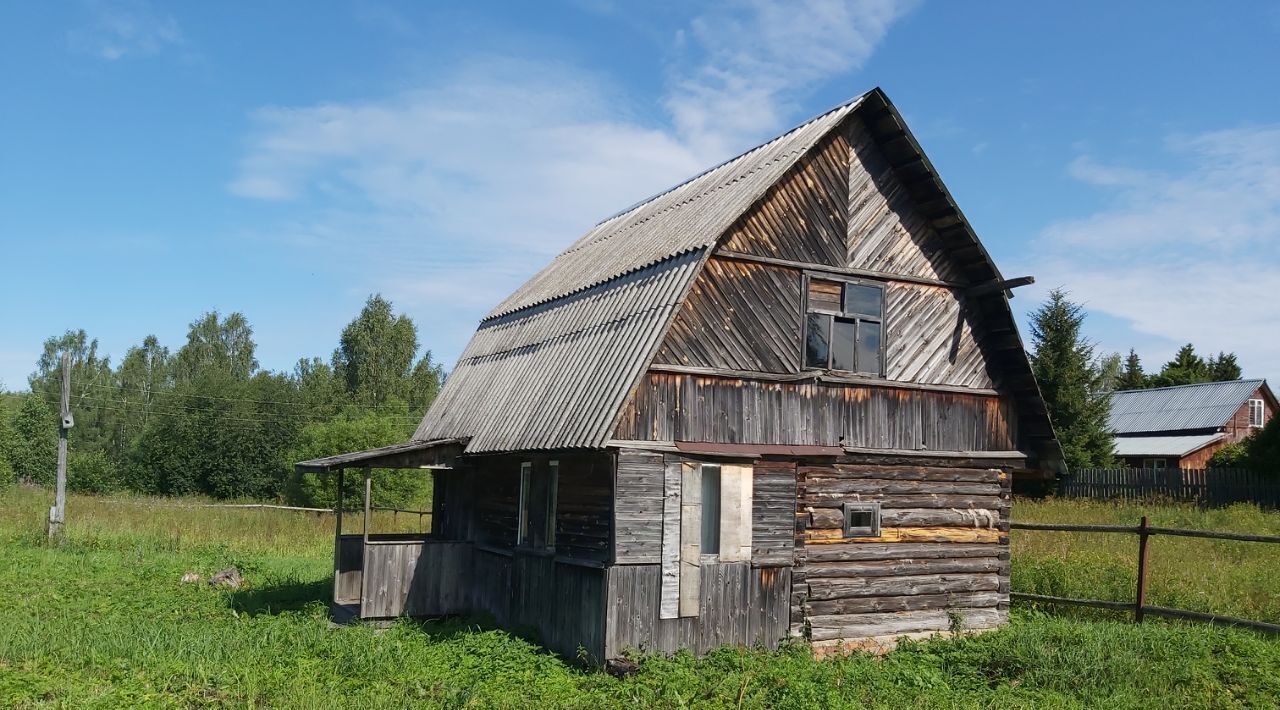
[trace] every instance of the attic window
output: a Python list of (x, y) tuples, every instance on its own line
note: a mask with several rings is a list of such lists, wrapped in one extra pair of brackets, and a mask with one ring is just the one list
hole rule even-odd
[(1248, 401), (1249, 421), (1249, 427), (1262, 427), (1264, 424), (1264, 402), (1260, 399), (1251, 399)]
[(882, 372), (884, 285), (857, 281), (843, 281), (809, 278), (805, 327), (804, 358), (806, 368), (842, 371), (880, 376)]

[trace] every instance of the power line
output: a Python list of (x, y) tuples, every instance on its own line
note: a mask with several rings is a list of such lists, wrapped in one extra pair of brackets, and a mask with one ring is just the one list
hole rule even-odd
[[(220, 397), (214, 394), (188, 394), (170, 389), (158, 390), (149, 390), (123, 385), (96, 385), (91, 383), (87, 385), (103, 389), (127, 389), (155, 395), (155, 397), (184, 397), (200, 399), (213, 399), (222, 402), (245, 402), (253, 404), (281, 404), (288, 407), (315, 407), (315, 404), (304, 402), (284, 402), (272, 399), (255, 399), (244, 397)], [(340, 404), (339, 408), (347, 408), (368, 409), (373, 412), (385, 411), (388, 407), (380, 407), (375, 404), (360, 404), (351, 402)], [(412, 418), (417, 421), (420, 417), (407, 416), (402, 418)], [(91, 396), (82, 394), (81, 399)], [(128, 399), (118, 401), (128, 403)]]
[[(304, 402), (295, 402), (268, 400), (263, 400), (248, 398), (223, 397), (212, 395), (182, 393), (172, 389), (151, 390), (123, 385), (84, 383), (89, 386), (112, 390), (127, 389), (147, 393), (153, 393), (157, 395), (168, 395), (194, 398), (266, 404), (273, 404), (289, 406), (313, 406)], [(355, 403), (349, 403), (341, 406), (373, 410), (377, 411), (387, 407), (383, 406)]]
[[(320, 414), (295, 414), (260, 412), (244, 416), (219, 415), (221, 420), (232, 421), (244, 421), (260, 423), (277, 423), (285, 421), (297, 421), (310, 422), (324, 419)], [(204, 413), (212, 410), (184, 406), (172, 403), (168, 403), (158, 408), (147, 408), (144, 413), (148, 415), (187, 417), (194, 413)], [(139, 407), (157, 407), (134, 401), (101, 398), (90, 400), (92, 404), (107, 410), (129, 413), (140, 411), (121, 407), (113, 407), (108, 404), (135, 405)], [(402, 415), (386, 415), (388, 419), (393, 419), (408, 422), (418, 422), (421, 418)], [(58, 403), (45, 397), (46, 401), (55, 404)], [(182, 411), (172, 411), (176, 408)]]

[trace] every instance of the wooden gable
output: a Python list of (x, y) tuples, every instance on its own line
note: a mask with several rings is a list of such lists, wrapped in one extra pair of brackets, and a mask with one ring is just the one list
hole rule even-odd
[(885, 284), (885, 321), (884, 376), (887, 381), (981, 389), (996, 387), (977, 336), (975, 317), (963, 302), (957, 269), (928, 219), (923, 217), (857, 115), (820, 142), (729, 230), (695, 281), (655, 357), (655, 364), (754, 373), (781, 375), (801, 373), (801, 336), (805, 311), (804, 274), (872, 277)]

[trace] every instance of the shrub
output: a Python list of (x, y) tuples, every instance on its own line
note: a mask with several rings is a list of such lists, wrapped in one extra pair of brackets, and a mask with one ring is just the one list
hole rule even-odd
[(73, 452), (68, 453), (68, 473), (67, 484), (69, 489), (76, 492), (101, 494), (116, 490), (120, 484), (120, 479), (115, 465), (101, 452)]
[(1247, 458), (1248, 452), (1244, 442), (1233, 442), (1222, 447), (1211, 456), (1208, 462), (1209, 468), (1236, 468), (1244, 466)]
[[(401, 414), (370, 413), (352, 417), (342, 417), (305, 426), (300, 434), (298, 446), (289, 453), (290, 463), (402, 442), (410, 433)], [(429, 506), (432, 479), (428, 473), (420, 470), (397, 470), (375, 469), (372, 473), (373, 498), (376, 505), (395, 507)], [(336, 474), (293, 473), (286, 490), (288, 497), (293, 504), (320, 507), (333, 507), (336, 496)], [(360, 476), (348, 475), (344, 487), (347, 501), (358, 500), (362, 494)]]

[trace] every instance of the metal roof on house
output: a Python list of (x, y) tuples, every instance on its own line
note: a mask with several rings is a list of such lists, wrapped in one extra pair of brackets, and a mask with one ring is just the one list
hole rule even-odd
[[(415, 433), (414, 440), (467, 438), (466, 453), (606, 446), (625, 400), (651, 361), (670, 321), (719, 238), (825, 137), (857, 110), (920, 209), (961, 264), (964, 279), (976, 285), (998, 283), (1001, 275), (891, 103), (878, 88), (849, 101), (756, 148), (599, 223), (502, 302), (482, 322)], [(974, 300), (976, 305), (1000, 330), (985, 345), (1004, 366), (1006, 384), (1018, 399), (1019, 431), (1032, 440), (1058, 448), (1004, 291), (993, 290)]]
[(710, 246), (818, 141), (861, 103), (864, 94), (774, 139), (608, 219), (603, 220), (498, 305), (486, 318), (492, 318), (575, 292), (681, 253)]
[(415, 440), (470, 436), (467, 452), (560, 448), (599, 447), (608, 438), (617, 412), (650, 359), (667, 322), (701, 263), (701, 253), (686, 252), (609, 282), (533, 308), (482, 322), (414, 436)]
[(1223, 427), (1240, 408), (1266, 381), (1261, 379), (1252, 379), (1114, 392), (1112, 396), (1109, 424), (1118, 434), (1207, 429)]
[(1117, 437), (1115, 441), (1115, 455), (1124, 457), (1143, 456), (1173, 456), (1180, 457), (1188, 455), (1224, 438), (1225, 434), (1217, 433), (1174, 436), (1151, 436)]

